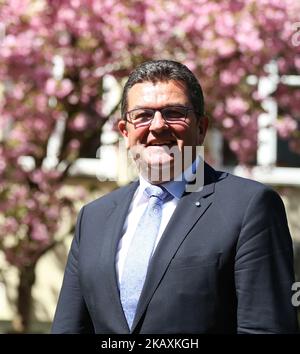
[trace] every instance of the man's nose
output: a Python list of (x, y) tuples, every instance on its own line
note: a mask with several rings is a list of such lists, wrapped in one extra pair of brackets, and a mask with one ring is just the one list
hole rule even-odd
[(156, 111), (150, 125), (149, 130), (152, 131), (160, 131), (164, 130), (168, 128), (168, 126), (166, 122), (162, 116), (161, 112), (157, 111)]

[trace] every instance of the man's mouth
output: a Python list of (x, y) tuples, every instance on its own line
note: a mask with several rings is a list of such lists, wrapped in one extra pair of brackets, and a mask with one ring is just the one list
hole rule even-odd
[(175, 145), (176, 143), (173, 141), (163, 141), (161, 142), (151, 142), (147, 144), (146, 143), (146, 147), (157, 146), (166, 146), (171, 147)]

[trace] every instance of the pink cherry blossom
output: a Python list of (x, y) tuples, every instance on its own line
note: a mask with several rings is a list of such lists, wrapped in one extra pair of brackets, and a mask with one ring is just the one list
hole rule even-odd
[(8, 217), (4, 222), (4, 223), (2, 226), (1, 234), (4, 233), (8, 235), (11, 234), (15, 234), (17, 231), (19, 227), (19, 225), (18, 220), (17, 220), (13, 217)]
[(43, 243), (47, 243), (48, 239), (49, 241), (49, 236), (48, 231), (45, 225), (44, 225), (39, 222), (35, 222), (32, 226), (31, 237), (33, 240)]
[(226, 109), (228, 113), (234, 115), (239, 116), (243, 114), (248, 110), (249, 106), (249, 104), (244, 100), (240, 97), (229, 97), (226, 101)]
[(291, 117), (287, 116), (277, 121), (276, 126), (277, 130), (279, 134), (282, 138), (289, 138), (295, 132), (296, 132), (298, 126), (297, 122), (293, 119)]
[(87, 125), (87, 117), (83, 114), (78, 114), (70, 124), (70, 127), (72, 130), (83, 131), (86, 129)]

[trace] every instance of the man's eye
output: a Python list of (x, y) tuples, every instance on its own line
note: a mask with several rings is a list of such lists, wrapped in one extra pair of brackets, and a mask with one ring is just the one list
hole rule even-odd
[(134, 119), (140, 120), (141, 119), (151, 119), (152, 117), (152, 112), (146, 111), (142, 111), (144, 112), (139, 112), (135, 114)]
[(176, 109), (169, 109), (164, 111), (164, 114), (166, 118), (180, 118), (184, 117), (184, 114), (182, 110)]

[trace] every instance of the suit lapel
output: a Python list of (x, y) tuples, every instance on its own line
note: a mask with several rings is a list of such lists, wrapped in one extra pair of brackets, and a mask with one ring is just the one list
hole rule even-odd
[(113, 305), (112, 309), (115, 309), (118, 317), (118, 322), (123, 329), (129, 331), (126, 319), (124, 315), (120, 299), (115, 264), (115, 260), (118, 243), (122, 235), (123, 226), (127, 216), (129, 207), (135, 191), (138, 186), (138, 182), (135, 182), (130, 185), (126, 195), (122, 200), (115, 201), (112, 207), (109, 215), (107, 219), (107, 225), (106, 236), (103, 242), (102, 253), (100, 259), (102, 269), (107, 270), (105, 283), (109, 294), (110, 294)]
[[(132, 328), (132, 332), (135, 329), (155, 291), (167, 268), (172, 258), (190, 231), (202, 216), (212, 203), (212, 198), (207, 198), (214, 193), (215, 183), (213, 176), (213, 171), (208, 165), (205, 179), (205, 185), (201, 192), (186, 194), (180, 200), (165, 230), (149, 265), (148, 272), (138, 305)], [(188, 222), (183, 222), (184, 220), (188, 220)]]

